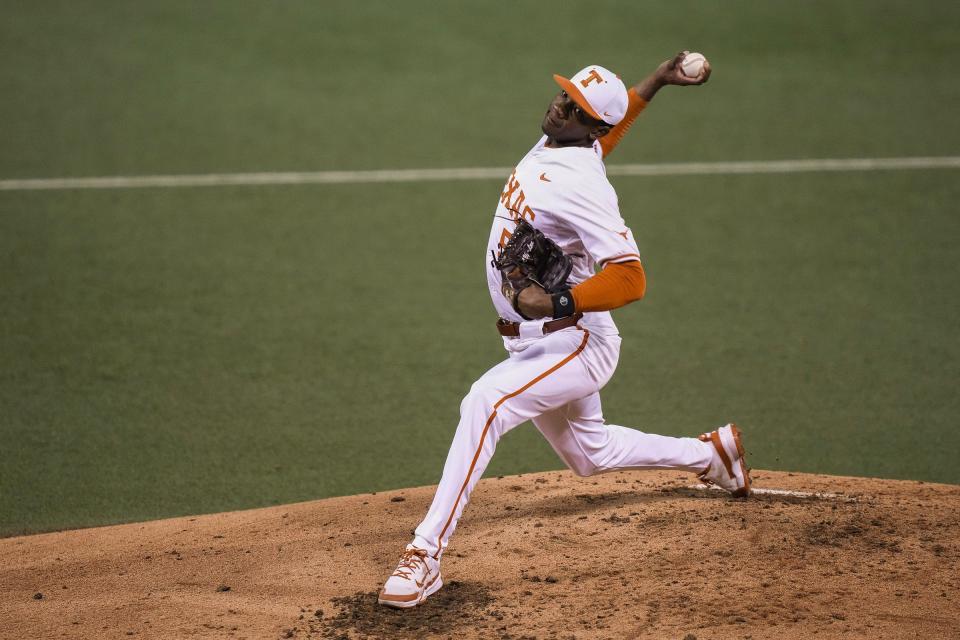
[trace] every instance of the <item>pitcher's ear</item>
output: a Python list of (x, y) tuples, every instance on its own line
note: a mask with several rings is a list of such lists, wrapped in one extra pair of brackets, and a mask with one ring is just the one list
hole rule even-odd
[(590, 136), (591, 139), (596, 140), (608, 134), (612, 127), (606, 124), (602, 124), (597, 126), (591, 131)]

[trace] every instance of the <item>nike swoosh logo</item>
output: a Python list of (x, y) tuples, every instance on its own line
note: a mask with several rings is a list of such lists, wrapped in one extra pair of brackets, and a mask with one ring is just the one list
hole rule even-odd
[(542, 173), (541, 174), (539, 177), (540, 180), (546, 182), (553, 182), (548, 178), (546, 176), (546, 172)]
[(604, 116), (611, 117), (609, 113), (608, 112), (604, 112)]
[(627, 231), (623, 231), (625, 232), (617, 232), (619, 236), (620, 234), (626, 241), (627, 237)]

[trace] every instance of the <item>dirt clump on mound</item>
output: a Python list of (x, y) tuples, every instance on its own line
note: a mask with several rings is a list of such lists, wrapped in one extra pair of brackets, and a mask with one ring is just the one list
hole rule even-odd
[(732, 499), (718, 491), (694, 487), (691, 476), (676, 473), (622, 472), (581, 480), (564, 471), (482, 480), (443, 560), (444, 587), (418, 608), (397, 611), (376, 605), (376, 596), (432, 498), (433, 487), (338, 498), (265, 509), (3, 539), (0, 543), (0, 638), (424, 638), (568, 639), (632, 638), (719, 639), (728, 638), (960, 638), (960, 486), (754, 471), (756, 495), (747, 500)]
[(491, 605), (495, 600), (485, 585), (461, 582), (454, 580), (446, 583), (442, 589), (429, 599), (431, 606), (401, 610), (380, 606), (377, 602), (378, 591), (358, 592), (350, 596), (338, 597), (330, 600), (338, 612), (332, 617), (324, 618), (315, 612), (313, 618), (307, 618), (305, 636), (339, 639), (349, 630), (355, 636), (373, 638), (419, 637), (422, 630), (443, 636), (455, 633), (458, 628), (465, 626), (482, 627), (488, 619), (502, 619), (502, 615)]

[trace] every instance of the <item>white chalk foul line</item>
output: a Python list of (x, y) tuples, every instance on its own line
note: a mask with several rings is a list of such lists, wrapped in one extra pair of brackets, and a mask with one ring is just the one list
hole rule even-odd
[[(781, 496), (807, 499), (838, 500), (848, 502), (856, 502), (856, 498), (836, 493), (822, 492), (806, 492), (781, 489), (753, 488), (751, 494), (760, 495), (766, 495)], [(720, 491), (724, 490), (714, 485), (709, 485), (699, 484), (688, 487), (692, 489), (704, 491), (711, 490)]]
[[(0, 191), (24, 191), (47, 190), (154, 188), (319, 184), (386, 183), (494, 179), (505, 180), (513, 169), (504, 167), (489, 168), (473, 168), (292, 172), (229, 173), (207, 174), (123, 176), (64, 178), (0, 179)], [(694, 163), (635, 164), (609, 165), (606, 172), (612, 176), (663, 176), (762, 174), (813, 172), (938, 169), (960, 169), (960, 156), (938, 157), (866, 158)]]

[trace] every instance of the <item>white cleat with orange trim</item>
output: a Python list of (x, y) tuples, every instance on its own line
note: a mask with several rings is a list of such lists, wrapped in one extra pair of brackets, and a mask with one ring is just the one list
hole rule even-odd
[(443, 583), (440, 571), (439, 561), (429, 556), (425, 550), (408, 545), (395, 571), (386, 582), (378, 597), (378, 604), (401, 608), (408, 608), (416, 606), (442, 587)]
[(751, 489), (751, 483), (748, 469), (745, 463), (745, 455), (740, 433), (736, 425), (731, 423), (714, 431), (700, 435), (699, 440), (713, 444), (714, 450), (713, 458), (708, 468), (698, 476), (706, 484), (714, 484), (723, 489), (729, 491), (734, 497), (746, 497), (750, 495)]

